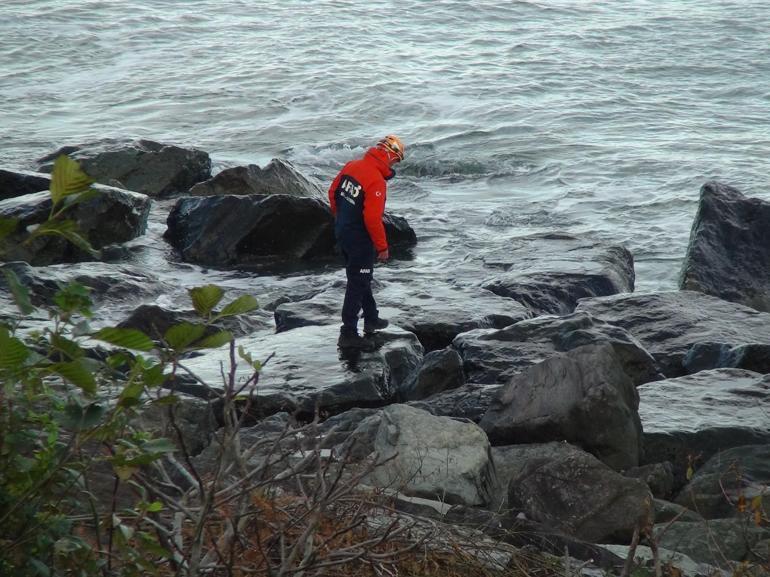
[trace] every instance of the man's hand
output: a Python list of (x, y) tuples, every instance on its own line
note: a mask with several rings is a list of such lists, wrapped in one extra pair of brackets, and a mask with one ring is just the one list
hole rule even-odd
[(380, 251), (377, 252), (377, 260), (380, 262), (386, 262), (389, 258), (389, 251), (390, 250), (387, 249)]

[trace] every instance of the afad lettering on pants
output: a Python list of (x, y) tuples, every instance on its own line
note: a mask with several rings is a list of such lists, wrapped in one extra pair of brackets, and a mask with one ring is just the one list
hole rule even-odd
[(361, 274), (370, 274), (372, 273), (372, 269), (368, 268), (362, 268), (364, 269), (360, 269), (359, 272)]

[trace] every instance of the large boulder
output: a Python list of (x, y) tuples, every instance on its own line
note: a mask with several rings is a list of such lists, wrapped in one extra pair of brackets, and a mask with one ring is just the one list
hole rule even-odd
[[(443, 282), (430, 282), (429, 286), (421, 286), (411, 279), (407, 282), (377, 282), (375, 293), (381, 316), (388, 318), (390, 322), (416, 334), (427, 351), (445, 348), (458, 334), (472, 329), (484, 327), (503, 327), (529, 317), (530, 313), (522, 306), (514, 301), (483, 290), (457, 287)], [(340, 286), (318, 294), (309, 299), (280, 305), (275, 310), (276, 327), (279, 332), (301, 326), (339, 323), (339, 313), (345, 290)]]
[(367, 477), (370, 484), (399, 490), (407, 494), (437, 499), (452, 504), (483, 506), (490, 502), (492, 490), (496, 483), (494, 467), (491, 459), (489, 443), (483, 431), (476, 424), (460, 422), (449, 418), (433, 416), (421, 410), (403, 405), (391, 405), (383, 410), (374, 438), (373, 449), (379, 460), (383, 462)]
[(310, 197), (323, 198), (323, 191), (299, 172), (290, 161), (276, 158), (263, 168), (253, 164), (228, 168), (223, 170), (211, 179), (196, 184), (189, 190), (188, 194), (195, 196), (228, 195), (268, 195), (275, 194)]
[[(508, 478), (508, 501), (510, 507), (524, 512), (527, 517), (554, 529), (590, 542), (618, 542), (627, 543), (636, 526), (645, 526), (652, 518), (652, 496), (644, 482), (624, 477), (584, 451), (565, 443), (550, 443), (543, 445), (525, 445), (519, 450), (508, 451), (505, 456), (513, 462), (503, 468)], [(501, 467), (501, 460), (496, 460), (497, 467)]]
[(514, 299), (531, 309), (535, 315), (550, 314), (567, 314), (573, 311), (579, 299), (633, 291), (635, 274), (632, 254), (623, 247), (585, 238), (562, 234), (549, 233), (514, 239), (506, 246), (485, 253), (482, 258), (487, 267), (505, 271), (483, 281), (482, 286), (497, 294)]
[(22, 196), (42, 191), (49, 190), (51, 178), (49, 174), (0, 168), (0, 200)]
[(447, 416), (479, 423), (502, 386), (494, 386), (475, 383), (467, 383), (459, 387), (436, 393), (426, 399), (409, 402), (410, 405), (420, 408), (438, 416)]
[(670, 378), (685, 375), (684, 361), (692, 347), (701, 343), (718, 343), (730, 346), (757, 344), (770, 345), (770, 314), (759, 312), (753, 309), (694, 291), (671, 291), (636, 295), (619, 295), (581, 300), (576, 310), (585, 312), (625, 329), (638, 340), (657, 360), (663, 373)]
[(399, 397), (405, 401), (420, 400), (435, 394), (461, 387), (465, 382), (462, 364), (462, 360), (455, 350), (449, 348), (430, 352), (424, 357), (422, 364), (402, 384), (399, 390)]
[(756, 510), (757, 498), (761, 511), (763, 496), (765, 499), (770, 483), (770, 442), (766, 444), (737, 447), (723, 451), (713, 456), (697, 470), (692, 479), (676, 498), (675, 502), (696, 512), (708, 519), (725, 518), (739, 516), (752, 519)]
[(674, 463), (680, 483), (691, 458), (696, 455), (705, 460), (716, 452), (742, 445), (770, 443), (770, 377), (738, 369), (716, 369), (682, 377), (647, 384), (638, 388), (640, 399), (639, 411), (644, 429), (645, 462), (670, 461)]
[(770, 277), (766, 274), (770, 266), (770, 237), (766, 234), (770, 223), (770, 203), (756, 198), (747, 198), (736, 189), (722, 183), (711, 181), (703, 185), (700, 192), (700, 201), (691, 232), (690, 240), (680, 276), (679, 285), (681, 289), (698, 291), (763, 311), (770, 311)]
[[(395, 328), (379, 332), (375, 337), (378, 347), (374, 352), (346, 353), (336, 347), (339, 330), (337, 326), (302, 327), (291, 332), (275, 334), (258, 334), (239, 339), (238, 344), (256, 360), (265, 361), (257, 384), (251, 392), (255, 409), (263, 416), (284, 410), (297, 411), (301, 417), (313, 416), (317, 408), (323, 416), (335, 415), (354, 407), (379, 407), (394, 401), (400, 385), (422, 360), (423, 349), (413, 334)], [(221, 364), (229, 368), (229, 347), (225, 346), (187, 360), (183, 363), (199, 378), (215, 387), (221, 386)], [(244, 380), (253, 372), (248, 363), (237, 357), (236, 378)]]
[(653, 357), (627, 331), (584, 313), (561, 317), (547, 316), (521, 321), (500, 330), (487, 329), (470, 331), (459, 335), (452, 343), (463, 359), (468, 382), (493, 384), (509, 382), (511, 378), (528, 367), (552, 356), (558, 352), (564, 352), (588, 344), (608, 343), (612, 345), (626, 372), (636, 385), (661, 378)]
[[(151, 200), (145, 195), (96, 184), (99, 194), (64, 211), (62, 217), (75, 222), (79, 232), (96, 250), (109, 245), (126, 242), (145, 233)], [(16, 229), (5, 241), (4, 261), (14, 260), (25, 261), (35, 265), (45, 265), (61, 262), (74, 262), (94, 259), (89, 253), (58, 236), (39, 236), (30, 240), (30, 230), (49, 219), (52, 203), (48, 190), (0, 201), (0, 218), (17, 219)]]
[(614, 469), (619, 470), (638, 466), (641, 449), (641, 425), (638, 414), (639, 398), (632, 380), (625, 372), (611, 344), (583, 346), (564, 354), (558, 354), (528, 369), (515, 377), (500, 391), (480, 423), (493, 444), (500, 445), (557, 441), (565, 440), (586, 450)]
[(97, 142), (64, 147), (45, 157), (39, 159), (39, 170), (43, 172), (51, 172), (54, 160), (60, 155), (65, 154), (78, 161), (85, 172), (99, 183), (116, 186), (155, 197), (187, 192), (195, 184), (209, 178), (211, 174), (211, 160), (206, 152), (193, 148), (186, 148), (145, 140), (130, 141), (124, 140), (105, 140)]

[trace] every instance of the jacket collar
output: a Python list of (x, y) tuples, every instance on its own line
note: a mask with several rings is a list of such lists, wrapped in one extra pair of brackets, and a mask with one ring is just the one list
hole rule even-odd
[(365, 158), (370, 160), (380, 172), (385, 180), (392, 178), (396, 173), (390, 166), (386, 152), (376, 147), (372, 147), (365, 153)]

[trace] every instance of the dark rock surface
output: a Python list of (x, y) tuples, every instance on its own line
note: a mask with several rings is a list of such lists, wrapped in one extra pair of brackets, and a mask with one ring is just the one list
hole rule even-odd
[(432, 351), (425, 355), (422, 363), (402, 384), (399, 389), (399, 398), (403, 401), (421, 400), (435, 394), (461, 387), (465, 382), (462, 364), (462, 360), (455, 350), (448, 348), (436, 351)]
[(633, 291), (635, 278), (632, 255), (626, 248), (594, 240), (562, 234), (551, 233), (514, 239), (506, 246), (498, 250), (485, 253), (482, 258), (486, 267), (504, 269), (501, 273), (482, 282), (483, 287), (497, 294), (514, 299), (531, 309), (534, 315), (571, 313), (580, 298), (602, 296)]
[(631, 468), (622, 472), (625, 476), (639, 479), (645, 482), (650, 489), (654, 497), (661, 499), (668, 499), (673, 495), (674, 485), (674, 467), (672, 463), (665, 461)]
[(688, 351), (683, 360), (683, 366), (687, 374), (693, 374), (701, 371), (723, 367), (744, 369), (764, 374), (770, 373), (770, 344), (740, 344), (736, 345), (730, 344), (704, 342), (694, 344)]
[[(394, 328), (376, 334), (378, 349), (371, 353), (349, 354), (338, 350), (336, 344), (339, 330), (336, 326), (302, 327), (291, 332), (268, 335), (255, 335), (240, 339), (239, 344), (257, 360), (267, 361), (255, 393), (257, 408), (263, 398), (270, 400), (270, 406), (274, 408), (263, 413), (277, 412), (282, 406), (275, 399), (281, 397), (288, 408), (298, 411), (302, 417), (312, 416), (316, 408), (326, 417), (356, 407), (379, 407), (394, 401), (399, 387), (404, 380), (422, 361), (423, 349), (413, 334)], [(220, 361), (229, 367), (227, 346), (185, 361), (185, 365), (206, 382), (218, 387), (221, 382)], [(251, 374), (245, 362), (238, 361), (238, 379)]]
[(275, 194), (312, 197), (323, 199), (324, 195), (323, 191), (299, 172), (292, 163), (284, 159), (275, 158), (263, 168), (253, 164), (228, 168), (223, 170), (215, 176), (190, 188), (188, 194), (195, 196), (228, 195), (268, 195)]
[(767, 233), (770, 223), (770, 203), (756, 198), (747, 198), (736, 189), (721, 183), (712, 181), (702, 185), (698, 210), (692, 227), (690, 239), (679, 282), (681, 289), (701, 292), (763, 311), (770, 311), (770, 277), (767, 273), (770, 268), (770, 238)]
[(639, 411), (644, 430), (645, 462), (670, 461), (674, 463), (678, 484), (682, 482), (689, 458), (697, 455), (702, 459), (707, 459), (715, 452), (742, 445), (770, 442), (770, 377), (738, 369), (716, 369), (678, 378), (651, 383), (639, 387), (640, 403)]
[[(509, 475), (508, 490), (509, 506), (524, 512), (528, 518), (577, 538), (596, 543), (618, 541), (628, 543), (628, 539), (638, 523), (652, 517), (652, 496), (644, 482), (623, 477), (589, 454), (565, 443), (550, 443), (545, 445), (522, 446), (520, 452), (512, 448), (505, 454), (514, 464), (508, 467), (504, 474)], [(498, 458), (496, 465), (501, 466)]]
[(13, 170), (0, 168), (0, 200), (11, 198), (48, 190), (50, 186), (50, 182), (51, 178), (49, 174), (40, 173), (28, 171)]
[(211, 174), (211, 162), (208, 153), (194, 148), (187, 148), (145, 140), (130, 141), (126, 140), (104, 140), (96, 142), (73, 146), (66, 146), (47, 156), (39, 159), (39, 170), (50, 173), (54, 161), (60, 154), (65, 154), (78, 161), (85, 172), (99, 183), (115, 186), (142, 193), (152, 197), (183, 193), (197, 183), (208, 179)]
[[(81, 234), (97, 249), (113, 244), (127, 242), (145, 233), (151, 200), (145, 195), (100, 185), (93, 186), (100, 194), (65, 211), (62, 217), (75, 221)], [(75, 262), (85, 260), (94, 260), (92, 256), (58, 236), (41, 236), (25, 243), (29, 236), (27, 228), (42, 223), (48, 219), (51, 209), (51, 199), (48, 190), (0, 201), (0, 217), (18, 219), (18, 224), (15, 232), (6, 239), (6, 260), (25, 261), (35, 265), (44, 265), (62, 262)]]
[(672, 291), (631, 295), (620, 295), (582, 300), (576, 310), (586, 312), (605, 321), (623, 328), (639, 340), (642, 344), (657, 360), (663, 373), (670, 378), (685, 375), (684, 360), (691, 348), (698, 343), (720, 343), (731, 347), (741, 345), (770, 345), (770, 314), (762, 313), (747, 307), (693, 291)]
[(448, 416), (468, 420), (476, 423), (480, 422), (495, 396), (502, 387), (473, 383), (468, 383), (458, 388), (435, 394), (428, 398), (420, 401), (415, 401), (408, 403), (438, 416)]
[(547, 316), (522, 321), (500, 330), (475, 330), (459, 335), (451, 344), (462, 356), (468, 382), (494, 384), (507, 382), (514, 376), (528, 367), (552, 356), (558, 352), (563, 352), (588, 344), (608, 343), (612, 345), (626, 372), (636, 385), (660, 378), (654, 359), (627, 331), (584, 313), (560, 317)]
[(559, 353), (517, 375), (496, 396), (480, 424), (494, 445), (533, 443), (565, 440), (586, 450), (615, 470), (638, 466), (641, 449), (641, 426), (637, 412), (639, 400), (634, 383), (626, 373), (612, 346), (608, 344), (582, 346), (567, 353)]

